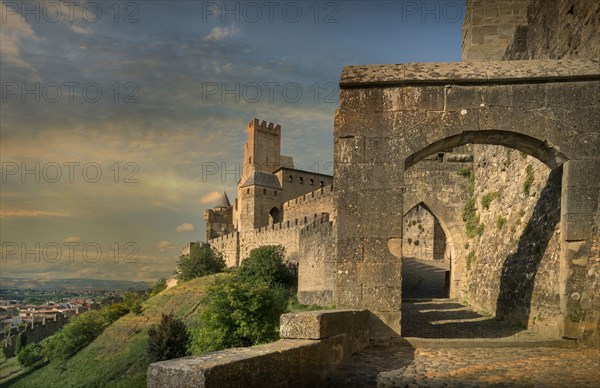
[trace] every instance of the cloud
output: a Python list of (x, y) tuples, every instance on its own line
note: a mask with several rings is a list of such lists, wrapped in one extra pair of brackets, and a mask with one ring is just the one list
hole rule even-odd
[(67, 217), (70, 215), (66, 213), (37, 210), (9, 210), (7, 211), (0, 211), (0, 217), (4, 217), (9, 218), (7, 217), (18, 218), (36, 218), (59, 217)]
[(156, 247), (160, 252), (164, 252), (168, 250), (172, 249), (176, 246), (174, 244), (168, 241), (162, 240), (164, 241), (160, 241), (156, 246)]
[(82, 239), (78, 236), (72, 236), (65, 238), (63, 241), (63, 243), (79, 243), (81, 240)]
[(236, 26), (237, 25), (233, 25), (229, 27), (214, 27), (209, 34), (204, 37), (202, 41), (209, 42), (218, 42), (235, 35), (240, 31)]
[(78, 25), (76, 25), (72, 24), (74, 25), (69, 25), (69, 28), (74, 32), (81, 35), (87, 35), (91, 33), (91, 31)]
[(1, 12), (3, 16), (2, 27), (0, 30), (0, 57), (8, 63), (31, 71), (37, 74), (34, 68), (25, 61), (21, 55), (21, 47), (23, 44), (23, 40), (30, 39), (42, 40), (39, 36), (35, 34), (30, 24), (23, 20), (18, 12), (13, 12), (9, 5), (0, 1)]
[(200, 197), (198, 200), (201, 204), (205, 205), (213, 203), (220, 197), (221, 193), (217, 191), (213, 191)]
[(176, 228), (176, 232), (178, 233), (191, 232), (195, 230), (194, 225), (190, 223), (185, 223), (178, 225)]

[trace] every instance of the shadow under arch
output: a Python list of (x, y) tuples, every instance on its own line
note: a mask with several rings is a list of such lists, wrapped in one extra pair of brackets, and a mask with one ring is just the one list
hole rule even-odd
[(503, 130), (478, 130), (474, 131), (462, 131), (461, 133), (438, 140), (419, 150), (410, 155), (405, 159), (404, 166), (405, 170), (428, 156), (437, 152), (443, 151), (451, 147), (456, 147), (468, 144), (477, 144), (500, 145), (510, 148), (516, 149), (536, 158), (552, 169), (557, 168), (569, 160), (555, 145), (521, 133)]
[[(516, 333), (527, 325), (530, 320), (531, 304), (535, 279), (540, 267), (541, 261), (552, 237), (557, 224), (561, 221), (561, 205), (563, 165), (570, 160), (555, 145), (521, 133), (501, 130), (480, 130), (478, 131), (467, 131), (435, 141), (405, 157), (404, 164), (405, 170), (430, 155), (447, 150), (448, 148), (471, 144), (500, 145), (518, 150), (537, 159), (549, 167), (551, 171), (547, 182), (534, 206), (533, 213), (518, 241), (516, 252), (507, 256), (502, 262), (502, 269), (500, 273), (500, 288), (495, 308), (496, 318), (465, 324), (455, 324), (460, 333), (466, 328), (471, 332), (485, 332), (489, 329), (500, 330), (502, 336)], [(448, 221), (439, 215), (442, 211), (436, 210), (435, 199), (428, 198), (426, 207), (440, 222), (447, 236)], [(404, 198), (409, 206), (420, 204), (407, 193)], [(498, 325), (498, 319), (506, 320), (505, 324)], [(562, 308), (563, 302), (558, 300), (558, 309)], [(564, 266), (562, 256), (558, 265)], [(451, 263), (461, 265), (460, 260)], [(467, 242), (466, 235), (462, 242)], [(486, 333), (492, 337), (497, 337), (492, 334)], [(458, 235), (463, 235), (462, 230)], [(452, 273), (456, 272), (454, 267)]]

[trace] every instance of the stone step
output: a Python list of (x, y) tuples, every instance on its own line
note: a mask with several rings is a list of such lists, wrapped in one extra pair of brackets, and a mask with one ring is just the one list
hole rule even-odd
[(393, 342), (416, 348), (541, 348), (545, 347), (554, 348), (577, 348), (577, 341), (565, 339), (533, 339), (509, 337), (503, 338), (457, 338), (429, 338), (407, 337), (403, 337)]

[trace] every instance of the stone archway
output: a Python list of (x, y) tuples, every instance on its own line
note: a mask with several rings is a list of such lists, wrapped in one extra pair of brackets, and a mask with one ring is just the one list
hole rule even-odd
[(464, 262), (458, 259), (461, 255), (466, 239), (464, 235), (464, 223), (460, 218), (460, 214), (456, 213), (453, 209), (448, 208), (435, 197), (432, 193), (426, 192), (421, 192), (417, 194), (409, 193), (405, 193), (404, 200), (403, 217), (412, 209), (419, 205), (424, 206), (438, 221), (445, 235), (446, 241), (446, 254), (449, 258), (451, 271), (450, 286), (450, 298), (459, 298), (465, 270)]
[(269, 213), (271, 224), (275, 224), (276, 223), (281, 222), (280, 212), (278, 208), (277, 207), (273, 207), (270, 211)]
[(585, 289), (593, 234), (598, 227), (595, 217), (598, 207), (600, 172), (600, 74), (598, 61), (541, 61), (458, 63), (433, 63), (344, 67), (340, 84), (340, 107), (336, 113), (334, 138), (335, 182), (334, 205), (338, 227), (336, 241), (336, 305), (340, 308), (367, 308), (372, 312), (371, 333), (373, 337), (397, 336), (400, 332), (400, 261), (398, 247), (402, 240), (403, 190), (403, 170), (435, 151), (468, 143), (504, 145), (534, 156), (553, 169), (563, 165), (561, 212), (561, 307), (564, 317), (564, 332), (580, 330), (567, 318), (582, 310), (577, 295), (589, 291)]

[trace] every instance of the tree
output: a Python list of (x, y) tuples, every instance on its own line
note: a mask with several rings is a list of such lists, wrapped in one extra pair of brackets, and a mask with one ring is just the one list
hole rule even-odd
[(74, 317), (57, 333), (49, 338), (49, 340), (44, 347), (44, 351), (48, 360), (65, 360), (71, 357), (90, 343), (102, 332), (107, 322), (99, 311), (88, 311)]
[(151, 295), (153, 296), (161, 292), (167, 288), (167, 279), (164, 277), (160, 277), (162, 278), (157, 279), (152, 289)]
[(200, 314), (200, 326), (193, 334), (193, 342), (192, 349), (195, 353), (219, 350), (231, 347), (242, 347), (271, 342), (278, 339), (279, 316), (285, 312), (289, 296), (288, 291), (280, 285), (261, 281), (246, 281), (238, 276), (233, 275), (226, 278), (221, 278), (209, 287), (203, 301), (205, 307)]
[(128, 313), (129, 313), (129, 308), (123, 303), (114, 303), (116, 304), (107, 305), (103, 307), (100, 311), (101, 314), (105, 320), (107, 324), (112, 323)]
[(124, 303), (127, 307), (129, 311), (137, 315), (139, 315), (142, 311), (142, 303), (146, 300), (147, 296), (144, 292), (140, 292), (130, 289), (124, 296)]
[(149, 363), (181, 357), (188, 355), (188, 349), (190, 342), (190, 337), (185, 324), (182, 320), (175, 319), (173, 314), (166, 314), (162, 313), (161, 321), (157, 327), (151, 327), (148, 332), (149, 337), (147, 347), (148, 359)]
[(212, 249), (209, 245), (205, 244), (199, 247), (200, 244), (195, 244), (192, 248), (191, 252), (189, 256), (181, 256), (177, 264), (176, 276), (179, 282), (184, 282), (199, 277), (221, 272), (225, 267), (225, 263), (221, 254)]
[(25, 346), (20, 351), (17, 356), (18, 361), (22, 366), (27, 367), (38, 365), (40, 363), (44, 360), (43, 348), (41, 344), (37, 343), (33, 343)]
[(27, 342), (27, 336), (26, 331), (22, 331), (16, 335), (15, 344), (15, 354), (19, 354), (22, 349), (26, 346)]
[(293, 279), (293, 275), (289, 269), (284, 263), (285, 253), (284, 247), (280, 245), (273, 245), (269, 246), (264, 246), (251, 250), (249, 257), (242, 261), (237, 275), (244, 281), (260, 281), (272, 284), (290, 285)]

